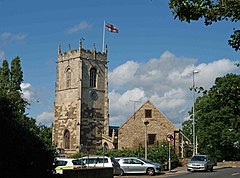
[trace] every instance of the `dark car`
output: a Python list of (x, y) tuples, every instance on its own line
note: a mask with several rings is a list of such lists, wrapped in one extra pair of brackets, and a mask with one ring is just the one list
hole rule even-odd
[(195, 155), (195, 157), (194, 155), (188, 163), (187, 166), (187, 170), (190, 171), (206, 171), (210, 170), (212, 173), (214, 164), (209, 158), (208, 155)]

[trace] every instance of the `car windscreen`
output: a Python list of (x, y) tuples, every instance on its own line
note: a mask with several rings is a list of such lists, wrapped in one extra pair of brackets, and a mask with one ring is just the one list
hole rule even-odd
[(193, 161), (206, 161), (207, 159), (207, 157), (205, 156), (195, 156), (190, 160)]
[(139, 158), (140, 160), (146, 163), (153, 163), (151, 161), (147, 160), (146, 160)]

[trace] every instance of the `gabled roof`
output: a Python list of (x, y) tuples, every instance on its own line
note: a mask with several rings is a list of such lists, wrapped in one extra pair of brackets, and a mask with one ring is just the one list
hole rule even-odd
[(137, 113), (144, 107), (146, 106), (144, 105), (150, 104), (152, 107), (151, 108), (155, 109), (166, 118), (169, 122), (170, 123), (175, 127), (175, 126), (162, 112), (158, 110), (156, 106), (149, 100), (148, 100), (136, 111), (135, 111), (133, 115), (126, 121), (125, 122), (125, 123), (117, 129), (119, 130), (125, 125), (132, 119), (134, 119), (134, 117), (136, 114)]

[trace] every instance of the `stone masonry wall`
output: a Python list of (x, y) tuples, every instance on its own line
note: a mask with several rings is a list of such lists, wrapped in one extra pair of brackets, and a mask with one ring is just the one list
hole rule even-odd
[(159, 144), (160, 143), (164, 140), (165, 140), (167, 134), (172, 134), (173, 136), (174, 131), (176, 128), (159, 110), (149, 101), (147, 101), (136, 113), (119, 128), (118, 133), (118, 145), (119, 149), (126, 148), (137, 148), (140, 146), (144, 146), (145, 138), (145, 127), (144, 122), (145, 118), (145, 109), (152, 109), (152, 118), (149, 118), (149, 124), (147, 127), (147, 133), (150, 134), (156, 134), (156, 140)]

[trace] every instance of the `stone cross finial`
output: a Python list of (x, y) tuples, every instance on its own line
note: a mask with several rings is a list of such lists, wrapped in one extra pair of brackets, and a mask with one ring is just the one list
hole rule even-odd
[(82, 49), (83, 45), (83, 40), (85, 39), (81, 38), (79, 44), (79, 49)]
[(95, 60), (96, 58), (96, 46), (94, 42), (93, 52), (94, 58)]
[(61, 45), (58, 45), (58, 54), (62, 53), (61, 52)]
[(108, 51), (107, 45), (106, 43), (105, 51), (103, 52), (107, 53)]

